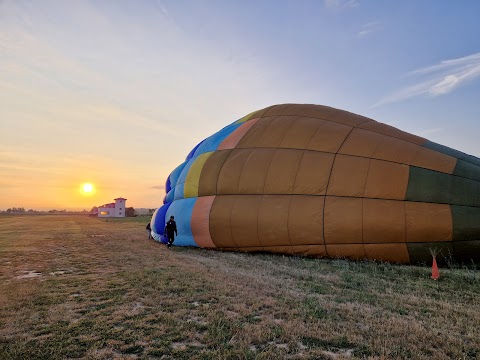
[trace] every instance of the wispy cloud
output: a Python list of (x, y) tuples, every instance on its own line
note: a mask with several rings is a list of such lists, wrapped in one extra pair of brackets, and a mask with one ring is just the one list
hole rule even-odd
[(325, 7), (329, 9), (338, 9), (355, 8), (359, 6), (359, 1), (357, 0), (324, 0)]
[(358, 37), (365, 37), (371, 34), (380, 30), (381, 29), (381, 25), (380, 22), (374, 21), (375, 22), (370, 22), (363, 25), (362, 26), (360, 30), (357, 34)]
[(163, 185), (157, 185), (149, 187), (149, 189), (157, 189), (161, 190), (165, 189), (165, 186)]
[(460, 58), (441, 61), (440, 63), (412, 71), (406, 75), (419, 79), (417, 83), (403, 88), (385, 97), (372, 106), (375, 107), (389, 103), (397, 102), (418, 96), (428, 96), (435, 97), (449, 93), (468, 82), (480, 77), (480, 52)]

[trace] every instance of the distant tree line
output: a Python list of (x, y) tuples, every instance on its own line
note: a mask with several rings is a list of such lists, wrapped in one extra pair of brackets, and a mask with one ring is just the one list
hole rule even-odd
[(29, 209), (27, 210), (26, 211), (24, 207), (11, 207), (13, 208), (9, 208), (6, 210), (0, 210), (0, 214), (12, 215), (31, 214), (85, 214), (89, 213), (85, 209), (81, 211), (68, 211), (65, 209), (59, 210), (55, 209), (42, 211), (40, 210)]
[(155, 212), (156, 208), (148, 209), (147, 208), (147, 212), (141, 211), (142, 212), (137, 211), (132, 207), (128, 207), (125, 209), (125, 213), (126, 217), (132, 217), (146, 215), (151, 215)]
[[(23, 207), (13, 207), (6, 210), (0, 210), (0, 214), (7, 215), (12, 215), (35, 214), (94, 214), (98, 213), (98, 208), (94, 207), (89, 211), (85, 210), (79, 211), (71, 211), (64, 209), (59, 210), (55, 209), (49, 210), (39, 210), (29, 209), (27, 210)], [(125, 210), (125, 216), (130, 217), (145, 215), (151, 215), (155, 212), (155, 208), (150, 209), (146, 209), (147, 212), (142, 211), (139, 213), (132, 207), (127, 207)]]

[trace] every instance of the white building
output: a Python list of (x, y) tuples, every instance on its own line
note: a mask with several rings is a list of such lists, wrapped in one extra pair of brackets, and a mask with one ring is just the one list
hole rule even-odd
[(127, 199), (121, 197), (114, 199), (115, 203), (104, 204), (104, 205), (98, 207), (98, 217), (103, 217), (101, 218), (110, 217), (125, 217), (126, 201)]

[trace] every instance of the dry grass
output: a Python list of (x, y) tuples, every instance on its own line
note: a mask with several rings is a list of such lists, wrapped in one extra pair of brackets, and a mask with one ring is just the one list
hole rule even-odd
[(165, 246), (146, 239), (144, 228), (148, 218), (109, 221), (79, 216), (0, 217), (0, 359), (67, 358), (86, 358), (97, 359), (120, 358), (205, 359), (277, 359), (281, 358), (350, 359), (360, 358), (377, 359), (480, 359), (480, 277), (477, 271), (466, 269), (441, 269), (441, 278), (437, 282), (430, 280), (430, 268), (358, 262), (230, 253), (197, 249), (174, 248), (168, 252)]

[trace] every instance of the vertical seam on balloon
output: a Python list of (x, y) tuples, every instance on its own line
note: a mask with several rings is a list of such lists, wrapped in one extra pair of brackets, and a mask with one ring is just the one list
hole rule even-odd
[[(330, 171), (327, 183), (327, 185), (325, 193), (325, 200), (323, 210), (323, 227), (322, 227), (325, 246), (325, 251), (328, 258), (328, 253), (326, 240), (325, 235), (325, 210), (327, 202), (329, 184), (330, 184), (331, 177), (338, 152), (352, 132), (354, 128), (355, 127), (352, 127), (340, 146), (337, 150), (334, 155), (334, 157)], [(362, 227), (362, 232), (363, 230), (363, 225)]]
[[(372, 164), (372, 159), (369, 159), (368, 160), (368, 165), (367, 172), (363, 187), (362, 196), (360, 197), (364, 198), (365, 197), (365, 193), (366, 185), (368, 181), (368, 177), (370, 172), (371, 162)], [(375, 159), (373, 159), (373, 160), (377, 160)]]
[[(257, 141), (257, 143), (261, 143), (263, 138), (264, 137), (267, 132), (268, 134), (268, 130), (272, 125), (272, 124), (276, 119), (274, 116), (273, 119), (268, 119), (270, 120), (268, 124), (264, 129), (261, 135)], [(277, 148), (278, 148), (278, 146), (274, 147)]]
[(367, 256), (365, 244), (364, 237), (364, 203), (365, 199), (363, 198), (361, 198), (361, 223), (362, 229), (361, 234), (362, 238), (361, 242), (363, 247), (364, 257), (366, 258)]
[(209, 152), (205, 153), (205, 155), (206, 158), (202, 165), (202, 168), (200, 169), (197, 181), (196, 188), (196, 196), (199, 197), (200, 197), (199, 192), (200, 194), (200, 182), (201, 176), (207, 162), (210, 158), (212, 156), (213, 152)]
[(233, 210), (237, 202), (238, 198), (237, 199), (235, 196), (234, 201), (230, 210), (229, 222), (229, 226), (231, 238), (236, 248), (240, 248), (239, 247), (235, 241), (232, 229), (232, 220)]
[[(190, 184), (191, 182), (192, 174), (191, 176), (190, 174), (192, 169), (193, 168), (194, 168), (196, 162), (200, 159), (203, 154), (201, 154), (195, 159), (190, 167), (188, 172), (185, 178), (184, 187), (184, 198), (186, 198), (185, 186), (188, 182), (189, 176), (190, 175)], [(197, 198), (198, 196), (198, 189), (197, 191)]]
[(211, 225), (211, 221), (210, 221), (213, 208), (214, 204), (216, 200), (216, 196), (214, 194), (214, 198), (213, 200), (209, 211), (208, 218), (209, 221), (208, 226), (210, 236), (212, 243), (216, 246), (214, 247), (218, 247), (215, 243), (212, 236)]
[(208, 235), (211, 242), (215, 248), (217, 247), (215, 243), (213, 241), (212, 234), (210, 230), (210, 221), (211, 213), (213, 206), (214, 200), (215, 202), (216, 197), (214, 194), (213, 196), (209, 196), (209, 198), (212, 198), (210, 202), (210, 206), (207, 219), (208, 219)]
[(257, 239), (260, 244), (260, 248), (261, 246), (263, 249), (263, 245), (260, 239), (259, 232), (259, 220), (260, 208), (264, 198), (265, 194), (261, 194), (263, 195), (260, 195), (260, 200), (257, 205), (257, 218), (256, 225), (257, 235)]
[[(197, 159), (198, 158), (192, 158), (187, 162), (185, 166), (182, 170), (177, 181), (178, 186), (183, 184), (183, 191), (182, 198), (176, 199), (177, 200), (184, 199), (185, 197), (185, 185), (188, 174), (189, 173), (192, 166)], [(178, 182), (180, 179), (183, 172), (184, 171), (185, 171), (188, 166), (188, 169), (185, 176), (185, 177), (183, 180), (183, 182), (179, 183)]]
[(215, 191), (213, 195), (218, 195), (218, 183), (220, 176), (220, 174), (228, 158), (230, 157), (232, 153), (232, 149), (228, 149), (230, 150), (219, 150), (222, 151), (227, 151), (229, 152), (227, 156), (225, 158), (221, 165), (217, 175), (216, 174)]
[(270, 150), (274, 149), (273, 155), (270, 157), (268, 166), (264, 176), (263, 182), (263, 186), (261, 194), (264, 195), (265, 193), (265, 189), (266, 181), (269, 169), (274, 157), (275, 156), (278, 149), (273, 148), (269, 148)]
[(293, 252), (293, 248), (292, 243), (290, 239), (289, 226), (288, 227), (289, 219), (290, 207), (291, 205), (293, 194), (290, 194), (289, 205), (288, 204), (287, 215), (287, 237), (290, 244), (291, 251)]
[(291, 125), (286, 130), (284, 134), (279, 143), (279, 147), (283, 141), (290, 131), (294, 126), (296, 121), (292, 121)]
[(418, 155), (418, 154), (423, 147), (419, 145), (417, 145), (417, 148), (413, 157), (412, 158), (411, 164), (405, 164), (409, 166), (409, 179), (407, 184), (407, 188), (405, 194), (404, 200), (405, 200), (407, 196), (408, 184), (410, 180), (410, 166), (414, 166), (413, 164), (415, 160)]
[(249, 120), (255, 113), (259, 111), (260, 110), (256, 110), (242, 117), (234, 122), (232, 123), (235, 124), (243, 124)]
[[(362, 219), (361, 224), (362, 228), (361, 232), (362, 238), (362, 244), (364, 253), (364, 257), (367, 258), (367, 254), (366, 249), (364, 237), (364, 212), (365, 192), (366, 184), (368, 180), (368, 177), (372, 160), (370, 157), (367, 172), (363, 189), (361, 204), (362, 204), (361, 209), (361, 213)], [(350, 135), (353, 131), (354, 129), (363, 124), (368, 122), (370, 121), (365, 121), (354, 126), (354, 127), (350, 133), (346, 137), (344, 143), (346, 140)], [(381, 143), (382, 143), (386, 140), (384, 138), (382, 141), (378, 143), (374, 150), (372, 154), (374, 155)], [(340, 150), (343, 145), (343, 142), (339, 149)]]
[(290, 209), (292, 201), (294, 195), (295, 185), (299, 170), (305, 154), (306, 150), (303, 150), (302, 153), (301, 158), (298, 164), (293, 183), (292, 188), (292, 192), (290, 195), (290, 200), (288, 209), (287, 214), (287, 233), (289, 242), (291, 247), (291, 251), (293, 252), (293, 245), (290, 238), (289, 224), (290, 216)]
[(198, 197), (190, 198), (195, 200), (191, 209), (190, 222), (190, 230), (193, 242), (195, 245), (195, 246), (200, 248), (200, 246), (195, 239), (194, 233), (192, 225), (193, 224), (194, 210), (196, 203), (197, 205)]
[[(224, 139), (218, 145), (216, 150), (223, 150), (219, 148), (231, 137), (231, 136), (235, 134), (236, 131), (241, 129), (246, 126), (246, 122), (242, 123), (240, 123), (240, 125), (231, 133)], [(232, 149), (236, 147), (240, 141), (248, 132), (254, 125), (253, 123), (253, 125), (249, 125), (249, 127), (241, 137), (239, 137), (235, 145), (235, 146), (232, 147)]]
[(367, 257), (365, 244), (364, 241), (364, 206), (365, 192), (366, 186), (368, 179), (369, 174), (372, 161), (372, 159), (367, 159), (369, 160), (367, 172), (363, 188), (362, 197), (361, 196), (362, 202), (362, 210), (361, 208), (362, 219), (361, 223), (362, 229), (362, 240), (364, 255), (365, 259)]
[[(273, 157), (271, 158), (269, 166), (266, 173), (264, 185), (263, 194), (265, 194), (266, 178), (268, 177), (268, 173), (269, 171), (274, 158), (278, 152), (279, 148), (274, 148), (276, 149)], [(293, 121), (289, 128), (285, 131), (285, 133), (279, 143), (280, 144), (283, 140), (287, 134), (289, 130), (293, 127), (294, 123)], [(293, 187), (292, 189), (292, 194), (293, 192)], [(269, 126), (271, 125), (270, 123)], [(297, 170), (298, 172), (298, 167)]]
[(290, 237), (290, 231), (289, 227), (290, 219), (290, 212), (291, 206), (293, 199), (293, 194), (291, 194), (288, 208), (287, 213), (287, 234), (291, 249), (291, 250), (293, 254), (293, 246)]
[(238, 145), (239, 145), (243, 138), (245, 138), (249, 133), (249, 132), (253, 131), (252, 129), (258, 124), (261, 119), (262, 118), (257, 118), (259, 119), (252, 119), (251, 121), (255, 120), (255, 123), (252, 125), (250, 127), (245, 133), (239, 140), (235, 146), (236, 149)]
[[(314, 132), (313, 130), (313, 132), (306, 145), (305, 151), (306, 150), (310, 150), (309, 147), (310, 144), (314, 137), (321, 128), (320, 124)], [(325, 121), (321, 119), (319, 119), (322, 121)], [(313, 151), (315, 151), (314, 149)]]
[(254, 150), (252, 149), (242, 149), (243, 152), (243, 150), (247, 150), (250, 152), (242, 165), (242, 167), (239, 173), (237, 186), (236, 193), (239, 194), (239, 192), (240, 180), (241, 180), (244, 169), (245, 166), (247, 162), (253, 155), (254, 154)]
[(451, 222), (451, 239), (450, 241), (454, 242), (454, 226), (455, 226), (454, 222), (453, 205), (448, 204), (450, 210)]
[(406, 214), (406, 210), (405, 201), (403, 201), (402, 204), (403, 204), (404, 220), (404, 243), (407, 251), (408, 261), (410, 264), (410, 257), (407, 245), (407, 225)]
[(278, 148), (275, 148), (275, 151), (273, 155), (270, 159), (269, 166), (268, 164), (267, 170), (265, 174), (265, 181), (264, 181), (262, 194), (265, 195), (266, 181), (272, 163), (278, 151)]
[(214, 152), (208, 152), (201, 155), (206, 155), (206, 158), (199, 173), (196, 189), (196, 197), (200, 197), (199, 193), (200, 185), (200, 180), (204, 169), (207, 162), (213, 153)]
[(230, 126), (234, 129), (229, 132), (229, 133), (225, 135), (221, 141), (219, 142), (218, 143), (213, 151), (219, 150), (220, 145), (236, 131), (240, 128), (241, 128), (243, 124), (234, 124), (236, 123), (228, 125)]
[(191, 214), (190, 219), (190, 228), (192, 235), (193, 241), (196, 245), (197, 247), (201, 247), (200, 246), (197, 242), (195, 238), (194, 230), (193, 226), (193, 222), (195, 210), (195, 206), (197, 205), (198, 197), (196, 197), (193, 205)]
[[(251, 127), (247, 132), (244, 137), (242, 137), (242, 138), (237, 145), (238, 146), (243, 138), (246, 138), (246, 137), (249, 133), (249, 132), (253, 131), (252, 129), (256, 127), (256, 125), (261, 124), (263, 127), (263, 123), (265, 123), (266, 124), (264, 128), (258, 131), (262, 131), (261, 134), (258, 139), (257, 142), (258, 143), (261, 138), (262, 138), (264, 134), (270, 126), (273, 120), (274, 119), (267, 119), (259, 118), (255, 125)], [(239, 147), (242, 148), (252, 148), (257, 145), (251, 145), (247, 147)]]

